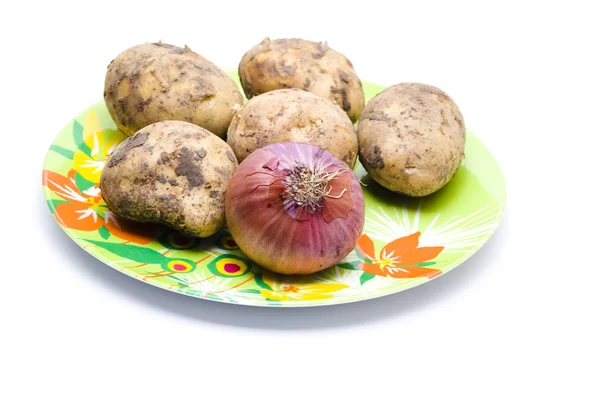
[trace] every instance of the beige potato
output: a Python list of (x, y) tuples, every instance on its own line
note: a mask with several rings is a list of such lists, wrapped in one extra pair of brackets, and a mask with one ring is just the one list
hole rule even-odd
[(162, 43), (148, 43), (132, 47), (119, 54), (108, 66), (105, 81), (104, 98), (109, 112), (116, 124), (126, 135), (130, 135), (142, 128), (153, 123), (165, 120), (177, 120), (186, 121), (200, 126), (223, 138), (234, 113), (233, 106), (243, 104), (243, 97), (234, 81), (214, 64), (186, 47), (182, 48)]
[(362, 112), (358, 127), (358, 133), (360, 152), (360, 161), (372, 178), (387, 189), (410, 196), (418, 197), (430, 194), (438, 190), (448, 183), (455, 174), (464, 156), (466, 130), (462, 114), (454, 101), (443, 91), (433, 86), (417, 83), (402, 83), (387, 88), (371, 100)]
[(190, 235), (201, 237), (206, 237), (215, 233), (224, 225), (225, 219), (224, 201), (228, 184), (237, 166), (237, 162), (231, 149), (225, 142), (201, 127), (183, 121), (164, 121), (147, 126), (128, 138), (118, 146), (108, 160), (101, 176), (100, 185), (102, 195), (108, 206), (115, 214), (134, 221), (162, 223)]
[(357, 120), (365, 104), (365, 100), (361, 82), (354, 70), (352, 63), (342, 54), (328, 47), (327, 43), (320, 43), (299, 39), (283, 39), (271, 40), (267, 38), (244, 55), (239, 65), (239, 75), (246, 97), (250, 99), (254, 96), (277, 89), (290, 88), (301, 89), (331, 100), (342, 108), (353, 122)]
[(345, 113), (328, 100), (308, 92), (296, 89), (284, 89), (273, 91), (254, 97), (237, 112), (231, 123), (227, 136), (227, 141), (236, 155), (239, 162), (243, 160), (251, 153), (259, 148), (273, 143), (290, 142), (310, 143), (330, 152), (352, 168), (355, 164), (358, 153), (358, 140), (352, 123)]

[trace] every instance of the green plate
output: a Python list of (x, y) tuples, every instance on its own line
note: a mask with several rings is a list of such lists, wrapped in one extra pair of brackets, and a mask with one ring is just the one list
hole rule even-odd
[[(475, 253), (491, 236), (501, 220), (505, 202), (505, 186), (502, 172), (490, 152), (472, 133), (467, 132), (465, 159), (452, 181), (439, 191), (422, 199), (411, 199), (389, 192), (370, 179), (359, 163), (355, 171), (363, 183), (366, 207), (364, 234), (355, 250), (337, 265), (310, 276), (281, 276), (263, 269), (244, 256), (225, 228), (209, 239), (190, 238), (162, 227), (133, 223), (119, 219), (108, 210), (100, 195), (98, 184), (101, 171), (109, 154), (124, 137), (117, 130), (103, 102), (99, 102), (78, 115), (58, 134), (48, 152), (43, 167), (43, 190), (50, 210), (63, 230), (86, 251), (114, 269), (158, 287), (187, 295), (216, 301), (255, 306), (296, 307), (339, 304), (374, 298), (402, 291), (429, 281), (453, 269)], [(368, 100), (384, 88), (378, 85), (364, 82), (365, 93)]]

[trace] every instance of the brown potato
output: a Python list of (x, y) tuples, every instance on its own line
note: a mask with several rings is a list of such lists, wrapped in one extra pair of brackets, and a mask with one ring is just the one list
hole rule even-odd
[(117, 215), (134, 221), (162, 223), (190, 235), (204, 237), (214, 234), (224, 225), (225, 219), (224, 201), (228, 184), (237, 166), (237, 162), (231, 149), (225, 142), (201, 127), (183, 121), (164, 121), (147, 126), (128, 138), (120, 144), (109, 158), (101, 176), (100, 185), (102, 195), (109, 208)]
[(109, 65), (105, 79), (104, 97), (108, 110), (116, 124), (126, 135), (130, 135), (142, 128), (156, 122), (166, 120), (177, 120), (186, 121), (200, 126), (223, 138), (234, 113), (233, 106), (243, 104), (243, 97), (234, 81), (214, 64), (186, 47), (182, 48), (162, 43), (148, 43), (129, 48), (115, 58)]
[(342, 110), (329, 101), (311, 93), (296, 89), (283, 89), (273, 91), (254, 97), (237, 112), (231, 123), (227, 136), (227, 141), (236, 155), (239, 162), (243, 160), (251, 153), (259, 148), (273, 143), (290, 142), (310, 143), (330, 152), (336, 157), (352, 168), (355, 164), (358, 152), (358, 141), (352, 122)]
[(342, 54), (328, 47), (327, 43), (320, 43), (299, 39), (285, 39), (271, 40), (267, 38), (247, 52), (243, 57), (239, 65), (239, 75), (246, 97), (250, 99), (254, 96), (277, 89), (294, 88), (305, 90), (332, 101), (341, 107), (347, 114), (353, 122), (357, 120), (365, 104), (365, 100), (361, 82), (354, 70), (352, 63)]
[(362, 112), (358, 127), (358, 134), (360, 150), (360, 161), (372, 178), (387, 189), (407, 195), (418, 197), (430, 194), (440, 189), (452, 179), (464, 157), (466, 131), (463, 117), (457, 105), (445, 92), (433, 86), (417, 83), (402, 83), (387, 88), (370, 101)]

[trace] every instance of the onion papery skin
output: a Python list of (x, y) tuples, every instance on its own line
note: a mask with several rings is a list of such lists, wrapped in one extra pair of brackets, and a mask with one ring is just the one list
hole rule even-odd
[[(292, 143), (279, 143), (266, 146), (255, 151), (240, 164), (229, 183), (226, 199), (226, 221), (231, 234), (242, 251), (251, 259), (260, 265), (272, 271), (283, 274), (308, 274), (322, 270), (337, 263), (353, 250), (363, 230), (365, 207), (362, 189), (354, 172), (330, 153), (310, 144)], [(309, 165), (320, 165), (330, 171), (345, 169), (338, 176), (329, 182), (332, 196), (324, 199), (326, 205), (314, 212), (305, 210), (299, 214), (289, 210), (284, 203), (281, 193), (287, 187), (280, 181), (293, 167), (294, 163)], [(333, 198), (344, 190), (347, 191), (338, 199)]]

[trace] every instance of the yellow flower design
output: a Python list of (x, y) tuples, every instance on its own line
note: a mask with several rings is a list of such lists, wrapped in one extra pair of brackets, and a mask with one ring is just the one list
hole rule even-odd
[(84, 178), (94, 183), (99, 183), (101, 173), (109, 156), (120, 142), (124, 140), (125, 136), (119, 132), (109, 135), (105, 135), (101, 129), (98, 117), (95, 112), (90, 110), (87, 114), (85, 123), (83, 129), (83, 140), (85, 144), (90, 149), (89, 155), (80, 150), (75, 152), (73, 157), (74, 163), (74, 169)]
[(276, 275), (265, 270), (262, 275), (263, 282), (273, 289), (271, 290), (261, 290), (261, 294), (264, 298), (283, 301), (290, 300), (316, 300), (333, 298), (335, 293), (350, 286), (339, 283), (313, 283), (304, 277), (287, 277)]

